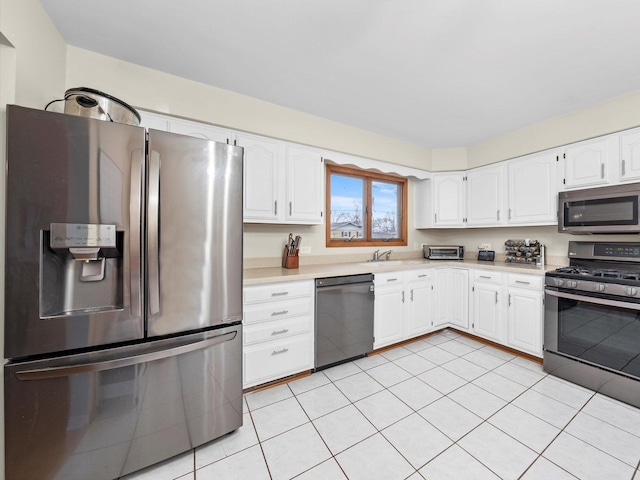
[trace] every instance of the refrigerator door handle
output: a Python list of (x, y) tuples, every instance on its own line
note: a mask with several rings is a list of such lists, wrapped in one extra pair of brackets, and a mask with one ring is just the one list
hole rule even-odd
[(147, 240), (149, 288), (149, 304), (150, 314), (154, 314), (159, 313), (160, 309), (159, 248), (159, 233), (160, 169), (161, 163), (159, 151), (151, 151), (149, 157), (149, 176), (148, 199), (148, 225)]
[(135, 150), (132, 155), (131, 172), (130, 228), (129, 260), (130, 276), (130, 296), (131, 312), (133, 316), (142, 317), (141, 265), (142, 267), (141, 246), (141, 231), (142, 225), (141, 221), (142, 207), (142, 164), (144, 156), (140, 150)]
[(127, 357), (102, 361), (98, 361), (75, 365), (54, 367), (20, 371), (15, 374), (18, 379), (22, 381), (29, 381), (71, 376), (71, 375), (115, 369), (163, 359), (174, 356), (180, 355), (205, 349), (218, 344), (235, 339), (239, 331), (235, 330), (222, 334), (218, 335), (202, 341), (198, 341), (161, 350)]

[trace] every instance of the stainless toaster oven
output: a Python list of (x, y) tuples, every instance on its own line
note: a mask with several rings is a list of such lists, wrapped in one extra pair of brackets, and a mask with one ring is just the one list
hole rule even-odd
[(464, 246), (433, 246), (425, 245), (423, 248), (423, 253), (425, 258), (433, 260), (464, 260)]

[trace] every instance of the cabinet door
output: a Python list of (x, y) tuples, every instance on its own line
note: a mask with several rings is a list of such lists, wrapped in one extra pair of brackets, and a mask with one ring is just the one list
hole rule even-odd
[(433, 201), (434, 221), (433, 225), (436, 227), (455, 226), (464, 226), (464, 212), (465, 208), (464, 201), (465, 197), (464, 180), (463, 174), (454, 174), (434, 175), (432, 180), (433, 184)]
[(502, 288), (501, 286), (482, 283), (475, 283), (473, 287), (473, 305), (472, 328), (474, 333), (483, 337), (499, 342), (503, 342), (502, 330), (503, 321), (501, 311), (501, 302)]
[(315, 224), (322, 223), (324, 175), (323, 162), (320, 153), (314, 151), (291, 146), (286, 146), (286, 197), (285, 214), (287, 222), (295, 222), (307, 224)]
[(408, 285), (408, 293), (409, 297), (408, 302), (409, 307), (408, 318), (408, 331), (406, 337), (411, 338), (428, 332), (432, 330), (433, 288), (432, 282), (415, 282)]
[(432, 322), (434, 329), (450, 322), (451, 316), (452, 301), (451, 280), (451, 274), (452, 270), (447, 268), (436, 268), (434, 287), (433, 300), (434, 304), (433, 311), (433, 320)]
[(508, 200), (509, 206), (507, 218), (509, 224), (557, 224), (557, 170), (558, 158), (560, 154), (560, 150), (551, 150), (508, 162)]
[(405, 293), (404, 284), (400, 284), (395, 286), (380, 288), (376, 288), (375, 295), (374, 318), (374, 347), (378, 348), (398, 342), (402, 340), (404, 334), (405, 310)]
[(621, 181), (636, 181), (640, 180), (640, 127), (619, 133), (620, 161), (620, 177)]
[(612, 136), (606, 136), (570, 145), (565, 148), (563, 156), (564, 158), (564, 188), (568, 189), (596, 185), (607, 184), (609, 181), (609, 159), (610, 161), (609, 142)]
[(508, 324), (507, 323), (508, 337), (508, 345), (512, 347), (540, 357), (542, 356), (542, 324), (543, 320), (542, 299), (543, 293), (517, 289), (509, 289)]
[(467, 330), (469, 326), (468, 319), (468, 296), (469, 292), (468, 277), (468, 270), (456, 268), (451, 269), (451, 317), (450, 322), (454, 325)]
[(168, 118), (162, 115), (144, 111), (139, 109), (138, 113), (140, 114), (141, 118), (140, 126), (149, 129), (154, 129), (164, 131), (169, 131), (168, 124)]
[(501, 164), (498, 166), (476, 169), (467, 172), (466, 191), (467, 204), (466, 209), (467, 226), (481, 226), (500, 225), (506, 223), (506, 217), (504, 205), (504, 174), (505, 166)]
[(278, 141), (248, 136), (238, 136), (238, 145), (244, 147), (244, 207), (243, 214), (245, 222), (258, 221), (276, 222), (284, 220), (284, 207), (280, 191), (281, 185), (279, 181), (281, 158), (281, 145)]
[(232, 134), (229, 130), (205, 124), (183, 120), (171, 118), (168, 123), (169, 125), (169, 131), (176, 133), (214, 141), (224, 143), (231, 143)]

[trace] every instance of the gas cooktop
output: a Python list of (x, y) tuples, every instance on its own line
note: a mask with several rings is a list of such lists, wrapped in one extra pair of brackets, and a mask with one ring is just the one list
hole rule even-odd
[(546, 274), (545, 286), (566, 290), (574, 290), (583, 294), (598, 294), (640, 299), (640, 243), (594, 242), (573, 242), (569, 243), (569, 252), (570, 266), (559, 268)]
[(610, 279), (617, 279), (630, 280), (640, 282), (640, 271), (636, 271), (608, 268), (591, 268), (572, 266), (558, 268), (549, 274), (560, 274), (557, 276), (562, 276), (568, 278), (572, 278), (576, 277), (580, 278), (585, 277), (594, 277), (601, 281), (606, 281)]

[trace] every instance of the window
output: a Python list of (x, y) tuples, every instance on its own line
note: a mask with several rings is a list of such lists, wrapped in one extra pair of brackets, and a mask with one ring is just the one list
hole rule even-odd
[(328, 219), (326, 227), (326, 243), (328, 247), (407, 245), (407, 182), (405, 178), (381, 174), (329, 164), (327, 164), (326, 171), (327, 192), (326, 192)]

